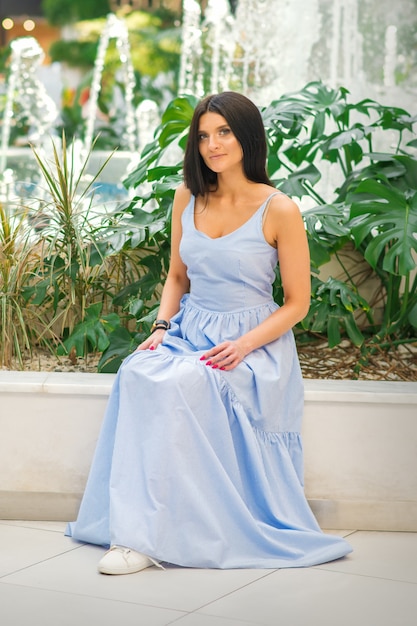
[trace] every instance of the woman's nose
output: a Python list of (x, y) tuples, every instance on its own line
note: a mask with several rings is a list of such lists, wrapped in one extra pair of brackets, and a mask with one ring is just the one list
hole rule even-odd
[(218, 145), (218, 141), (216, 136), (214, 135), (210, 135), (212, 136), (209, 136), (208, 144), (210, 149), (216, 149)]

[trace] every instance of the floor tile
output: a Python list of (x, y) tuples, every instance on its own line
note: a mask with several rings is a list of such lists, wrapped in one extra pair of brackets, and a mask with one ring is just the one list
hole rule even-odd
[(67, 523), (58, 521), (39, 521), (7, 520), (0, 520), (0, 525), (14, 526), (26, 528), (30, 528), (40, 530), (59, 532), (59, 533), (64, 534)]
[(195, 613), (197, 626), (199, 614), (239, 620), (245, 625), (245, 620), (251, 620), (258, 626), (276, 626), (281, 623), (290, 626), (359, 626), (415, 626), (417, 611), (417, 586), (413, 584), (325, 571), (315, 568), (276, 571), (241, 590), (214, 602)]
[(45, 530), (2, 524), (0, 528), (0, 577), (13, 573), (68, 551), (76, 550), (72, 541), (61, 533), (53, 532), (46, 532)]
[(259, 622), (256, 622), (239, 619), (238, 620), (221, 617), (205, 615), (199, 612), (195, 612), (179, 618), (172, 623), (172, 626), (259, 626)]
[(324, 533), (332, 535), (339, 536), (345, 538), (351, 535), (357, 531), (353, 530), (343, 530), (339, 529), (335, 530), (322, 529)]
[(397, 532), (384, 532), (359, 531), (349, 536), (348, 540), (354, 550), (347, 558), (318, 566), (322, 569), (366, 576), (371, 576), (406, 582), (417, 583), (417, 533)]
[(81, 596), (19, 586), (4, 584), (0, 580), (0, 621), (3, 626), (71, 626), (139, 626), (165, 626), (173, 622), (180, 614), (176, 611), (144, 606), (137, 603), (122, 603), (115, 601), (85, 596)]
[(134, 626), (411, 626), (415, 626), (417, 611), (417, 534), (342, 530), (325, 532), (347, 537), (355, 551), (346, 558), (314, 567), (277, 570), (197, 570), (168, 566), (165, 572), (155, 568), (127, 576), (104, 576), (97, 573), (97, 563), (104, 551), (96, 546), (79, 544), (64, 536), (65, 522), (2, 521), (0, 527), (0, 626), (96, 626)]
[(216, 599), (243, 587), (265, 575), (265, 570), (198, 570), (183, 568), (168, 567), (165, 571), (152, 567), (140, 572), (126, 576), (105, 576), (97, 573), (97, 564), (103, 553), (102, 549), (89, 545), (84, 545), (70, 552), (65, 553), (2, 579), (3, 583), (39, 588), (67, 593), (92, 596), (127, 602), (134, 602), (164, 608), (168, 608), (183, 611), (192, 611)]

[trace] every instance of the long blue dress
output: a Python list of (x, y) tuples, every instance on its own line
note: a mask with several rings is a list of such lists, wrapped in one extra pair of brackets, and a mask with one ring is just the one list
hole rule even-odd
[(194, 223), (194, 200), (192, 196), (182, 218), (183, 235), (179, 250), (191, 282), (190, 292), (183, 297), (180, 310), (174, 317), (161, 345), (154, 351), (138, 351), (126, 358), (118, 372), (110, 398), (77, 521), (69, 524), (66, 533), (79, 541), (107, 546), (116, 544), (132, 548), (157, 560), (183, 566), (203, 568), (278, 568), (310, 566), (342, 557), (352, 550), (344, 539), (322, 533), (309, 507), (303, 489), (303, 458), (300, 431), (303, 409), (303, 384), (292, 331), (249, 354), (235, 369), (228, 371), (213, 369), (200, 360), (205, 351), (222, 341), (239, 337), (267, 318), (277, 307), (271, 296), (278, 251), (266, 242), (261, 228), (266, 201), (246, 223), (230, 234), (213, 239), (197, 230)]

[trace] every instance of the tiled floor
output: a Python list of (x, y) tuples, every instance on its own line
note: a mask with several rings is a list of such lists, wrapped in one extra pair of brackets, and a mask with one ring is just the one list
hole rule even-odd
[(347, 537), (355, 551), (345, 559), (306, 569), (264, 570), (194, 570), (171, 567), (163, 571), (155, 567), (127, 576), (104, 576), (97, 573), (96, 564), (104, 550), (93, 546), (77, 544), (63, 535), (64, 524), (56, 522), (24, 522), (2, 521), (0, 527), (0, 626), (159, 626), (173, 624), (183, 626), (417, 626), (417, 533), (403, 533), (348, 531), (338, 533)]

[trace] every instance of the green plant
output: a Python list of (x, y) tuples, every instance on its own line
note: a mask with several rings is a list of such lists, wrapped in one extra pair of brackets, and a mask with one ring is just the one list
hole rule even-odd
[[(114, 294), (112, 301), (113, 309), (122, 313), (124, 317), (121, 322), (108, 336), (109, 344), (103, 352), (99, 365), (99, 370), (105, 372), (117, 371), (122, 359), (147, 336), (155, 317), (162, 288), (169, 265), (170, 243), (170, 216), (175, 189), (180, 182), (181, 156), (189, 124), (197, 99), (192, 97), (174, 99), (164, 113), (154, 141), (144, 148), (141, 160), (136, 169), (127, 178), (124, 184), (134, 190), (134, 197), (127, 206), (122, 206), (111, 215), (107, 226), (96, 243), (97, 250), (92, 257), (93, 262), (108, 251), (122, 264), (128, 263), (129, 267), (135, 267), (138, 276), (124, 281), (124, 287)], [(176, 152), (178, 163), (166, 165), (167, 161), (171, 162)]]
[[(415, 119), (402, 109), (384, 106), (372, 100), (350, 103), (346, 89), (331, 90), (321, 83), (311, 83), (297, 93), (287, 94), (261, 109), (268, 141), (268, 169), (277, 187), (300, 200), (310, 247), (312, 278), (312, 299), (309, 313), (296, 329), (298, 342), (326, 338), (332, 347), (346, 338), (362, 349), (358, 370), (375, 348), (416, 341), (417, 315), (416, 241), (417, 219), (417, 141), (413, 133)], [(144, 149), (137, 167), (124, 180), (132, 199), (100, 217), (94, 213), (93, 190), (95, 178), (86, 176), (86, 162), (79, 163), (74, 144), (69, 151), (63, 136), (62, 152), (53, 144), (52, 161), (34, 151), (47, 188), (39, 209), (49, 223), (40, 230), (38, 254), (20, 282), (21, 306), (37, 306), (43, 314), (44, 332), (28, 334), (22, 345), (53, 335), (63, 351), (86, 355), (90, 351), (101, 352), (99, 371), (116, 372), (121, 362), (149, 333), (169, 265), (170, 243), (170, 217), (174, 191), (180, 181), (184, 146), (197, 99), (191, 95), (174, 98), (165, 110), (153, 139)], [(361, 290), (370, 276), (378, 283), (378, 292), (370, 297)], [(283, 295), (278, 268), (274, 285), (274, 298), (281, 304)], [(326, 278), (325, 270), (329, 260), (337, 269)], [(392, 149), (392, 136), (396, 135), (397, 141)]]
[[(371, 341), (369, 349), (373, 351), (373, 343), (388, 347), (393, 344), (407, 343), (415, 340), (417, 335), (417, 280), (416, 269), (417, 247), (417, 161), (406, 154), (386, 155), (373, 155), (377, 159), (370, 168), (366, 168), (366, 175), (371, 168), (375, 176), (364, 175), (349, 188), (347, 199), (351, 206), (349, 226), (357, 248), (363, 253), (364, 257), (379, 278), (384, 292), (384, 309), (382, 319)], [(363, 353), (362, 361), (366, 362), (368, 350)]]
[[(395, 334), (398, 341), (414, 341), (417, 334), (413, 313), (417, 295), (417, 285), (410, 277), (416, 265), (410, 250), (417, 250), (415, 231), (416, 208), (414, 199), (416, 162), (414, 154), (406, 152), (416, 145), (405, 141), (412, 133), (415, 120), (403, 109), (381, 105), (370, 99), (350, 104), (346, 89), (331, 90), (320, 82), (307, 84), (300, 92), (286, 95), (263, 110), (270, 150), (268, 165), (277, 186), (290, 195), (303, 199), (307, 196), (314, 206), (303, 212), (309, 238), (313, 273), (318, 273), (320, 267), (331, 259), (338, 262), (343, 278), (337, 282), (331, 277), (323, 283), (317, 275), (313, 282), (312, 307), (301, 327), (312, 332), (326, 332), (330, 347), (340, 342), (342, 328), (356, 345), (361, 345), (366, 341), (362, 331), (380, 341)], [(373, 315), (374, 302), (369, 303), (359, 294), (360, 278), (343, 265), (341, 250), (352, 243), (359, 256), (378, 277), (381, 287), (378, 296), (384, 311), (382, 322)], [(389, 146), (394, 131), (398, 137), (393, 154), (376, 154), (373, 149), (374, 142)], [(335, 184), (327, 190), (321, 185), (322, 171)], [(367, 322), (362, 329), (357, 325), (357, 312), (362, 312)], [(387, 323), (395, 309), (395, 324)]]
[(121, 309), (125, 317), (125, 323), (114, 329), (109, 336), (109, 343), (102, 355), (99, 365), (99, 370), (105, 372), (117, 371), (122, 359), (149, 334), (150, 327), (155, 318), (159, 300), (169, 264), (170, 242), (170, 211), (174, 190), (174, 185), (164, 185), (163, 181), (159, 181), (152, 190), (134, 198), (131, 203), (113, 216), (112, 224), (108, 228), (98, 245), (99, 250), (110, 249), (120, 262), (128, 262), (130, 266), (135, 268), (137, 274), (135, 279), (123, 281), (125, 286), (112, 298), (112, 307)]
[(13, 207), (0, 205), (0, 366), (11, 367), (16, 360), (19, 367), (23, 368), (23, 359), (25, 355), (31, 355), (33, 344), (52, 336), (47, 319), (43, 311), (27, 297), (26, 286), (35, 280), (35, 275), (41, 261), (41, 251), (39, 243), (27, 221), (27, 212), (20, 211), (18, 207)]
[(42, 8), (45, 16), (51, 24), (59, 26), (64, 26), (74, 21), (79, 20), (97, 18), (106, 15), (110, 10), (110, 5), (109, 0), (42, 0)]
[(84, 320), (87, 308), (94, 297), (94, 290), (99, 285), (106, 267), (104, 256), (100, 256), (99, 262), (90, 263), (92, 251), (99, 252), (95, 242), (103, 226), (103, 217), (94, 212), (94, 202), (93, 185), (111, 157), (111, 153), (94, 176), (87, 176), (86, 170), (91, 151), (81, 161), (74, 142), (68, 150), (64, 133), (60, 149), (52, 139), (52, 156), (51, 161), (36, 149), (32, 149), (47, 188), (39, 200), (39, 211), (43, 214), (44, 224), (42, 229), (43, 261), (37, 272), (38, 283), (32, 287), (33, 295), (39, 299), (48, 300), (52, 308), (53, 325), (57, 328), (60, 338), (72, 332), (76, 323)]

